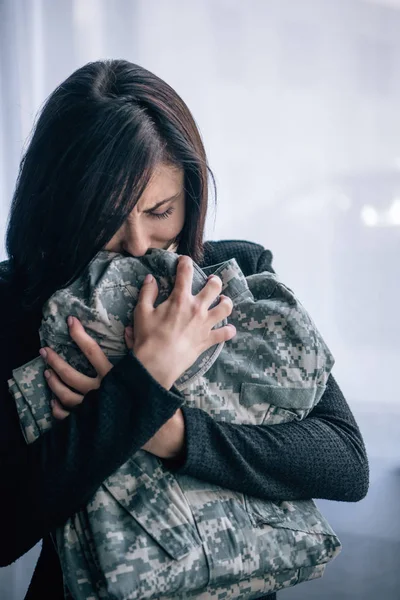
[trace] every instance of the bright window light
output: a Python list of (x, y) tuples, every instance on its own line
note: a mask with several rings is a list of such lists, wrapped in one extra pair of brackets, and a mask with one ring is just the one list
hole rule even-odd
[(369, 227), (373, 227), (377, 225), (378, 223), (378, 214), (375, 208), (369, 205), (366, 205), (362, 208), (361, 213), (361, 218), (364, 224), (365, 225)]
[(395, 225), (400, 225), (400, 198), (395, 198), (389, 210), (389, 214), (388, 215), (390, 224)]

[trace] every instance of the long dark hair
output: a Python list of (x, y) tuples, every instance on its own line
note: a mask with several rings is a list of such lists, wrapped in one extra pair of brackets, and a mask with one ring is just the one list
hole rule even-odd
[(50, 95), (41, 112), (28, 147), (22, 161), (11, 207), (6, 240), (6, 247), (25, 308), (37, 308), (57, 289), (64, 287), (79, 275), (95, 255), (112, 237), (132, 210), (150, 179), (155, 166), (161, 162), (183, 167), (186, 195), (186, 217), (184, 227), (178, 237), (178, 252), (189, 255), (196, 261), (202, 260), (203, 236), (208, 198), (208, 174), (215, 181), (208, 166), (202, 140), (190, 111), (175, 91), (161, 79), (144, 68), (123, 60), (107, 60), (90, 63), (77, 70)]

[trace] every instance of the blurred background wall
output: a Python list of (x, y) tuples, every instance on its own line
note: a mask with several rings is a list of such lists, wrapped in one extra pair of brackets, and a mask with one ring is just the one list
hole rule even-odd
[[(400, 117), (400, 0), (78, 0), (0, 0), (0, 245), (4, 237), (7, 215), (21, 156), (38, 109), (57, 84), (84, 63), (101, 58), (125, 58), (152, 70), (174, 87), (190, 107), (201, 130), (218, 188), (218, 211), (211, 210), (207, 229), (208, 239), (239, 238), (258, 242), (273, 250), (277, 273), (303, 300), (336, 356), (335, 374), (363, 430), (372, 462), (371, 492), (365, 501), (353, 506), (321, 503), (348, 546), (324, 579), (283, 593), (281, 598), (330, 598), (328, 590), (337, 590), (341, 598), (400, 598), (400, 584), (397, 567), (400, 548), (400, 509), (389, 501), (399, 488), (400, 443), (398, 373), (400, 366)], [(22, 599), (38, 552), (38, 547), (16, 564), (0, 571), (0, 597), (6, 600)], [(388, 523), (376, 517), (386, 510)], [(7, 258), (2, 245), (0, 259)]]

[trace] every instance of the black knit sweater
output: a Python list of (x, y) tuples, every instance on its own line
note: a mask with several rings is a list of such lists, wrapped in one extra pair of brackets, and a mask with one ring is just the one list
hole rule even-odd
[[(137, 450), (181, 407), (185, 421), (185, 449), (179, 460), (165, 460), (164, 464), (170, 469), (238, 491), (272, 500), (314, 498), (348, 501), (358, 501), (364, 497), (368, 488), (368, 464), (364, 445), (355, 420), (332, 375), (321, 401), (304, 421), (270, 426), (242, 425), (216, 422), (202, 409), (183, 407), (181, 396), (161, 387), (132, 355), (126, 356), (104, 379), (100, 388), (89, 393), (82, 404), (65, 420), (60, 422), (33, 444), (25, 446), (14, 404), (8, 392), (7, 381), (13, 369), (36, 356), (39, 348), (38, 330), (41, 314), (21, 314), (11, 283), (13, 277), (7, 262), (0, 265), (0, 306), (3, 319), (0, 328), (2, 359), (0, 363), (0, 450), (1, 460), (0, 495), (3, 542), (0, 546), (0, 567), (10, 564), (43, 538), (43, 549), (27, 596), (30, 600), (48, 597), (57, 600), (63, 598), (61, 573), (58, 560), (47, 533), (87, 503), (99, 485)], [(204, 265), (214, 264), (235, 257), (245, 275), (271, 269), (272, 254), (258, 245), (247, 242), (225, 241), (206, 243)]]

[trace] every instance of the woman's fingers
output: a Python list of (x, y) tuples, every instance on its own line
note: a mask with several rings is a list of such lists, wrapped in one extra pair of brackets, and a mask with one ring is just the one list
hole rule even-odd
[(74, 317), (69, 317), (68, 319), (69, 331), (72, 338), (89, 361), (101, 378), (102, 378), (111, 370), (112, 365), (96, 341), (87, 334), (84, 328), (78, 319)]
[(70, 410), (82, 402), (84, 396), (72, 391), (68, 386), (63, 383), (56, 373), (46, 368), (45, 374), (47, 382), (50, 388), (58, 400), (61, 404), (63, 408)]
[(154, 277), (149, 273), (145, 278), (139, 293), (136, 309), (143, 310), (150, 310), (154, 309), (154, 304), (158, 294), (158, 288), (157, 283)]
[(128, 349), (133, 349), (134, 342), (133, 333), (133, 328), (129, 326), (130, 327), (126, 327), (124, 331), (125, 342)]
[(208, 311), (208, 318), (210, 323), (212, 327), (227, 317), (231, 314), (233, 308), (233, 304), (231, 299), (225, 295), (221, 295), (219, 299), (219, 303), (214, 307)]
[(212, 330), (209, 337), (209, 342), (211, 342), (208, 347), (224, 342), (228, 341), (233, 338), (236, 334), (236, 329), (232, 323), (223, 327), (216, 329)]
[(179, 257), (179, 259), (177, 267), (175, 283), (171, 296), (173, 296), (175, 299), (191, 295), (193, 275), (193, 262), (189, 256), (183, 255)]
[(40, 353), (49, 368), (44, 372), (48, 385), (55, 397), (52, 401), (52, 414), (57, 419), (65, 419), (71, 410), (82, 402), (88, 392), (99, 387), (102, 379), (111, 369), (112, 365), (97, 343), (87, 334), (78, 319), (69, 316), (68, 323), (71, 337), (95, 369), (98, 377), (89, 377), (79, 372), (71, 366), (53, 350), (48, 347), (40, 349)]
[(51, 400), (52, 410), (53, 417), (59, 420), (62, 420), (69, 416), (70, 412), (64, 409), (56, 398), (55, 398)]
[[(94, 378), (86, 376), (75, 369), (71, 366), (53, 350), (48, 347), (42, 349), (40, 353), (46, 361), (46, 363), (58, 376), (65, 384), (85, 395), (87, 392), (100, 386), (100, 382), (99, 378)], [(43, 355), (45, 351), (46, 356)]]
[(201, 302), (205, 304), (206, 310), (214, 302), (221, 292), (222, 286), (222, 280), (217, 276), (211, 275), (202, 290), (197, 294), (196, 298)]

